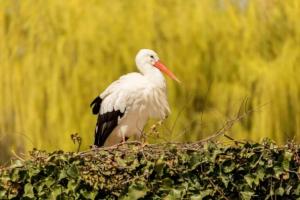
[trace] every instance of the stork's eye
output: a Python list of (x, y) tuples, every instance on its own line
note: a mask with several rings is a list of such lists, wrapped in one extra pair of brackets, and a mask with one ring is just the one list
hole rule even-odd
[(152, 55), (150, 55), (150, 58), (154, 59), (154, 56)]

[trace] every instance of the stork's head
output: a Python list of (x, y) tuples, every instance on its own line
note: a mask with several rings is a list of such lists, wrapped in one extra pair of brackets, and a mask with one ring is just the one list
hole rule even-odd
[(174, 80), (175, 80), (178, 82), (180, 82), (176, 76), (160, 61), (158, 56), (157, 53), (152, 50), (148, 49), (141, 49), (137, 54), (135, 59), (138, 69), (143, 73), (144, 73), (155, 70), (155, 68), (160, 70), (160, 71), (164, 73)]

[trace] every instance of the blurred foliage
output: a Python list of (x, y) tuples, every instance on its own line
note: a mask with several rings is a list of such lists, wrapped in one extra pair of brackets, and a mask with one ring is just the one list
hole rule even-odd
[(265, 140), (261, 143), (240, 143), (228, 146), (211, 142), (201, 144), (197, 143), (189, 144), (180, 143), (174, 144), (170, 143), (149, 145), (142, 145), (133, 143), (110, 148), (96, 149), (79, 153), (66, 153), (59, 151), (48, 153), (36, 150), (32, 151), (30, 159), (26, 160), (16, 160), (10, 165), (0, 170), (0, 199), (7, 199), (131, 199), (198, 199), (242, 199), (246, 200), (263, 199), (293, 199), (300, 198), (300, 146), (293, 143), (282, 146), (278, 146), (270, 140)]
[(57, 149), (74, 150), (74, 145), (69, 140), (70, 133), (78, 133), (83, 137), (82, 145), (84, 149), (92, 143), (96, 119), (90, 113), (89, 102), (122, 74), (136, 70), (134, 62), (135, 55), (140, 48), (156, 49), (164, 63), (184, 82), (180, 85), (168, 79), (169, 97), (172, 113), (165, 125), (173, 132), (162, 131), (168, 138), (178, 141), (189, 141), (199, 139), (211, 134), (226, 120), (237, 113), (246, 98), (246, 107), (257, 111), (235, 126), (231, 134), (233, 137), (257, 140), (267, 136), (279, 142), (284, 142), (288, 138), (300, 139), (300, 80), (298, 76), (300, 72), (300, 28), (299, 24), (300, 6), (299, 0), (255, 0), (251, 1), (225, 0), (191, 0), (187, 1), (175, 0), (149, 0), (145, 1), (123, 0), (108, 1), (104, 0), (92, 0), (88, 1), (76, 0), (69, 1), (53, 0), (1, 0), (0, 6), (0, 144), (3, 150), (0, 157), (4, 160), (10, 150), (23, 151), (34, 147), (51, 150)]

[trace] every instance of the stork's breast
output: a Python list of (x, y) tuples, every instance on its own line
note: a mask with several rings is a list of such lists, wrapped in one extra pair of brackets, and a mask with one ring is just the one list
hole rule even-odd
[(158, 119), (162, 119), (166, 117), (167, 114), (168, 116), (169, 111), (170, 111), (165, 90), (159, 89), (153, 89), (148, 95), (148, 100), (146, 105), (149, 116), (149, 117)]

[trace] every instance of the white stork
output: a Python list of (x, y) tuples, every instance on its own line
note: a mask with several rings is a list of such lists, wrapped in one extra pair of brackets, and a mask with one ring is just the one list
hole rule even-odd
[(110, 146), (121, 142), (125, 142), (131, 135), (141, 136), (144, 126), (149, 118), (160, 119), (165, 119), (170, 112), (170, 110), (167, 99), (166, 88), (166, 83), (162, 72), (166, 74), (173, 79), (179, 82), (175, 75), (163, 64), (161, 63), (157, 54), (153, 50), (145, 49), (141, 49), (136, 56), (135, 61), (138, 69), (141, 73), (133, 72), (122, 76), (116, 81), (109, 85), (108, 88), (92, 101), (91, 105), (93, 114), (98, 115), (98, 118), (95, 130), (95, 140), (94, 145), (99, 147), (104, 146)]

